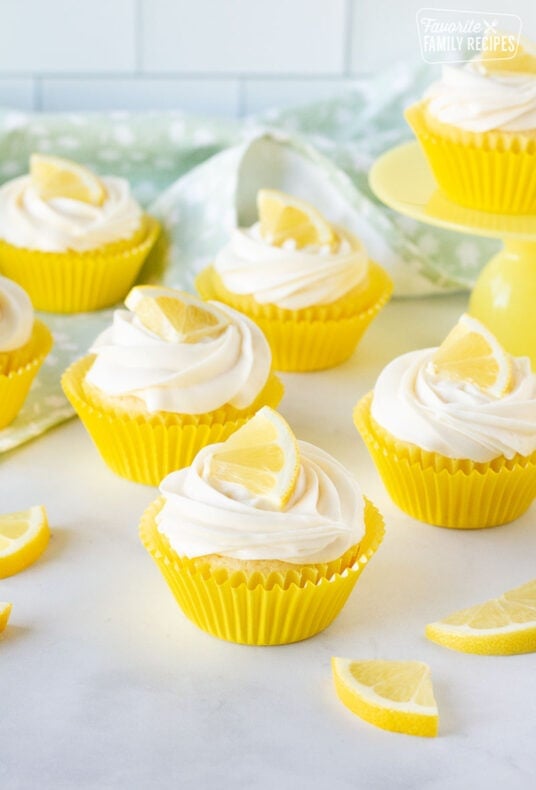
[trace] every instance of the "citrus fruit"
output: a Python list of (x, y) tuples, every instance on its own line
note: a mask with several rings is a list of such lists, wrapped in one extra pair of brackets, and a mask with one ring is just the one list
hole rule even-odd
[(0, 602), (0, 633), (5, 630), (11, 613), (12, 608), (12, 604), (3, 602)]
[(260, 189), (257, 195), (257, 202), (261, 234), (268, 242), (275, 246), (280, 246), (290, 239), (294, 240), (297, 248), (302, 248), (310, 245), (321, 246), (327, 245), (331, 246), (336, 243), (337, 239), (332, 227), (319, 211), (307, 202), (291, 196), (277, 190), (267, 189)]
[(492, 655), (505, 655), (532, 652), (536, 650), (536, 579), (521, 586), (506, 592), (497, 598), (488, 600), (484, 603), (458, 611), (437, 622), (429, 624), (426, 628), (426, 636), (431, 640), (451, 649), (469, 653)]
[(154, 286), (136, 286), (130, 292), (125, 301), (126, 306), (137, 315), (142, 324), (157, 336), (169, 342), (195, 343), (207, 336), (213, 337), (229, 325), (229, 320), (224, 312), (185, 292), (170, 288)]
[(39, 195), (45, 200), (56, 198), (68, 198), (96, 206), (102, 205), (106, 197), (106, 190), (101, 180), (91, 171), (75, 162), (58, 157), (41, 154), (32, 154), (30, 161), (30, 174), (32, 182)]
[(512, 385), (512, 366), (510, 357), (492, 333), (478, 320), (464, 313), (430, 360), (434, 369), (443, 378), (471, 383), (487, 393), (499, 397), (507, 393)]
[(344, 705), (361, 718), (374, 725), (387, 730), (421, 736), (436, 736), (438, 728), (438, 711), (434, 697), (429, 666), (422, 662), (416, 661), (371, 660), (354, 660), (343, 658), (332, 658), (332, 670), (337, 694)]
[(262, 407), (257, 414), (224, 442), (216, 446), (208, 461), (208, 475), (210, 483), (219, 490), (231, 496), (236, 486), (248, 493), (249, 498), (281, 511), (292, 496), (300, 469), (298, 444), (290, 427), (281, 415), (269, 407)]
[(0, 578), (4, 578), (17, 573), (35, 562), (45, 549), (48, 543), (50, 535), (45, 509), (41, 506), (34, 506), (25, 511), (18, 512), (0, 516)]

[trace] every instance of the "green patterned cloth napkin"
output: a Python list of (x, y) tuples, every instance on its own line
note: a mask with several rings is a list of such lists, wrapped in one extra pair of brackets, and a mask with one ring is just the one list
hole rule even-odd
[[(362, 237), (374, 258), (388, 269), (395, 282), (395, 293), (403, 297), (469, 287), (485, 261), (497, 247), (496, 242), (435, 229), (400, 216), (381, 205), (369, 191), (367, 176), (371, 164), (382, 151), (412, 136), (403, 119), (403, 108), (417, 98), (431, 78), (429, 70), (397, 66), (374, 78), (357, 82), (351, 91), (332, 100), (283, 111), (275, 111), (239, 122), (193, 118), (177, 112), (107, 113), (26, 114), (9, 110), (0, 111), (0, 182), (27, 172), (29, 155), (34, 151), (49, 152), (85, 163), (99, 172), (127, 177), (139, 201), (162, 220), (165, 232), (139, 278), (145, 282), (152, 279), (191, 289), (194, 276), (223, 245), (234, 222), (253, 223), (255, 191), (262, 186), (277, 187), (313, 200), (333, 220), (349, 227)], [(111, 310), (86, 315), (64, 316), (45, 314), (41, 316), (54, 333), (55, 345), (34, 384), (26, 404), (13, 424), (0, 432), (0, 452), (10, 450), (73, 415), (60, 389), (60, 375), (72, 360), (84, 354), (94, 338), (110, 321)]]

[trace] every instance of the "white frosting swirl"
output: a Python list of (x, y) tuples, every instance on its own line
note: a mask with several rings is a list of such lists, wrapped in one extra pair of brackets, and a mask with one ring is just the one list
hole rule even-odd
[(15, 350), (25, 345), (30, 339), (32, 335), (34, 322), (34, 313), (32, 304), (28, 295), (18, 284), (7, 278), (0, 276), (0, 352), (7, 352)]
[(486, 71), (476, 59), (461, 68), (447, 65), (443, 67), (441, 80), (431, 86), (426, 95), (428, 112), (440, 122), (473, 132), (484, 132), (494, 130), (510, 132), (522, 132), (536, 129), (536, 78), (535, 74), (523, 73)]
[(330, 455), (311, 444), (300, 442), (301, 466), (295, 491), (283, 512), (268, 510), (222, 493), (207, 482), (207, 462), (217, 445), (208, 446), (200, 451), (190, 467), (168, 475), (159, 487), (166, 501), (157, 518), (158, 528), (179, 555), (191, 558), (213, 554), (244, 560), (278, 560), (296, 564), (326, 562), (336, 559), (361, 539), (364, 533), (364, 498), (359, 486), (346, 469)]
[(333, 251), (328, 247), (309, 247), (297, 249), (291, 239), (281, 247), (271, 245), (261, 237), (258, 222), (249, 229), (238, 228), (234, 230), (230, 242), (215, 258), (214, 267), (228, 291), (238, 294), (251, 294), (257, 302), (274, 304), (283, 309), (296, 310), (312, 306), (332, 303), (365, 280), (368, 270), (368, 259), (366, 251), (357, 239), (346, 232), (338, 230), (341, 240), (338, 249)]
[(264, 386), (271, 371), (271, 352), (263, 333), (255, 324), (243, 315), (220, 303), (213, 303), (230, 319), (228, 325), (216, 336), (205, 337), (194, 343), (165, 341), (145, 327), (134, 313), (123, 309), (114, 311), (113, 325), (100, 334), (89, 350), (97, 356), (85, 379), (110, 396), (134, 396), (140, 399), (150, 412), (161, 411), (189, 414), (199, 414), (215, 410), (227, 403), (241, 409), (250, 406)]
[(526, 456), (536, 450), (536, 374), (532, 373), (529, 359), (524, 357), (512, 358), (514, 382), (511, 391), (499, 398), (489, 395), (470, 383), (446, 380), (438, 375), (430, 361), (436, 349), (424, 349), (405, 354), (393, 360), (381, 373), (375, 386), (370, 414), (376, 422), (398, 439), (451, 458), (468, 459), (478, 462), (487, 462), (499, 456), (511, 458), (517, 453)]
[(140, 224), (142, 213), (141, 208), (132, 196), (128, 182), (122, 178), (108, 177), (101, 178), (107, 193), (103, 206), (96, 206), (68, 198), (42, 199), (32, 184), (31, 177), (27, 175), (8, 182), (0, 188), (0, 237), (14, 246), (45, 251), (63, 252), (67, 250), (84, 251), (132, 236)]

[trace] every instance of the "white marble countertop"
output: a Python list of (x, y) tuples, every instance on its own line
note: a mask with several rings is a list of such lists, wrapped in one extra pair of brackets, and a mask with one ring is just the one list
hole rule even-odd
[[(224, 643), (199, 631), (181, 614), (157, 569), (139, 542), (136, 523), (156, 490), (118, 479), (104, 466), (79, 422), (73, 420), (0, 459), (0, 512), (45, 504), (54, 536), (46, 553), (31, 569), (0, 582), (0, 600), (13, 601), (12, 621), (0, 641), (0, 787), (4, 790), (154, 790), (219, 787), (396, 790), (454, 790), (535, 787), (536, 656), (482, 657), (450, 652), (424, 639), (423, 626), (453, 610), (494, 596), (535, 576), (536, 507), (512, 525), (476, 532), (450, 531), (415, 523), (392, 505), (352, 424), (352, 408), (390, 357), (413, 348), (437, 344), (465, 307), (466, 297), (451, 296), (391, 303), (373, 325), (351, 362), (326, 373), (284, 376), (287, 391), (281, 409), (301, 438), (318, 443), (354, 471), (385, 517), (387, 532), (384, 544), (362, 576), (342, 614), (328, 630), (308, 641), (284, 647), (254, 648)], [(421, 659), (430, 664), (440, 712), (440, 737), (428, 740), (384, 732), (361, 721), (342, 706), (334, 692), (329, 664), (331, 656)]]

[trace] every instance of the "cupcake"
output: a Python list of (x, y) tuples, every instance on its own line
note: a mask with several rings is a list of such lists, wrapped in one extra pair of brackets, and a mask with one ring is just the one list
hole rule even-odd
[(125, 302), (128, 309), (115, 310), (112, 325), (97, 338), (86, 356), (76, 362), (63, 374), (62, 386), (105, 461), (118, 474), (134, 481), (155, 485), (168, 473), (189, 464), (200, 449), (207, 444), (226, 439), (263, 405), (278, 405), (283, 393), (283, 386), (271, 369), (271, 353), (265, 338), (253, 322), (225, 305), (206, 303), (188, 294), (168, 288), (138, 286), (131, 291)]
[(380, 374), (374, 389), (359, 402), (354, 413), (355, 423), (394, 502), (414, 518), (436, 525), (455, 528), (478, 528), (494, 526), (514, 520), (528, 509), (536, 495), (536, 379), (527, 357), (512, 357), (500, 345), (492, 333), (475, 319), (464, 315), (440, 347), (414, 351), (394, 359)]
[(492, 212), (515, 214), (534, 214), (536, 210), (536, 58), (530, 56), (520, 48), (515, 58), (498, 57), (498, 52), (484, 52), (463, 66), (444, 66), (441, 80), (431, 86), (424, 99), (406, 110), (406, 117), (421, 145), (440, 188), (449, 199), (462, 206)]
[(36, 309), (65, 313), (95, 310), (112, 305), (123, 299), (136, 278), (159, 232), (158, 222), (143, 212), (132, 196), (126, 180), (109, 176), (100, 178), (76, 163), (58, 158), (35, 154), (30, 159), (30, 174), (9, 181), (0, 188), (0, 272), (16, 281), (28, 292)]
[(188, 468), (170, 474), (160, 485), (161, 494), (144, 513), (140, 528), (141, 541), (156, 562), (184, 614), (200, 628), (221, 639), (252, 645), (275, 645), (303, 640), (326, 628), (341, 610), (365, 565), (381, 543), (384, 530), (382, 518), (347, 470), (325, 451), (305, 442), (297, 442), (283, 417), (266, 407), (225, 442), (202, 448)]
[(52, 345), (52, 336), (45, 324), (35, 319), (31, 300), (22, 288), (7, 278), (0, 276), (0, 430), (10, 424), (18, 414), (26, 398), (32, 383)]
[(203, 298), (219, 300), (246, 314), (261, 327), (271, 346), (276, 370), (307, 371), (332, 367), (344, 361), (351, 355), (370, 322), (387, 301), (392, 291), (392, 284), (386, 273), (370, 260), (361, 242), (346, 230), (333, 226), (309, 204), (274, 190), (260, 190), (257, 197), (259, 221), (248, 228), (236, 228), (228, 244), (216, 257), (213, 263), (197, 277), (196, 286)]

